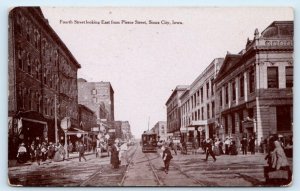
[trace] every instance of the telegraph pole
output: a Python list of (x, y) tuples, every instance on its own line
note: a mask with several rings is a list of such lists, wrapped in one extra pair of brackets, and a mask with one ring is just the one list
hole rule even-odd
[(58, 141), (58, 134), (57, 129), (58, 131), (57, 126), (57, 97), (55, 93), (54, 105), (55, 104), (54, 112), (55, 118), (55, 143), (59, 142)]

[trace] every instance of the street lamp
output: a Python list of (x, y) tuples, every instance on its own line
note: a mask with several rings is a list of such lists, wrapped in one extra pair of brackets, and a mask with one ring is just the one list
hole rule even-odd
[(66, 117), (62, 119), (61, 123), (61, 127), (64, 131), (65, 137), (65, 142), (64, 146), (66, 153), (67, 159), (68, 157), (68, 150), (67, 145), (68, 147), (67, 142), (67, 133), (68, 129), (72, 126), (71, 125), (70, 117)]

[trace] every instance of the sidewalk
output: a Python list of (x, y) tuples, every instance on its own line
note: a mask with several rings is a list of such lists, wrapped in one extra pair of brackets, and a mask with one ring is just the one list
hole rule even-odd
[[(31, 160), (26, 161), (28, 162), (22, 163), (18, 163), (16, 159), (14, 160), (8, 160), (8, 167), (11, 168), (9, 167), (25, 166), (29, 166), (35, 163), (36, 163), (36, 161), (32, 162)], [(79, 157), (79, 156), (78, 152), (72, 152), (74, 153), (70, 153), (68, 158), (64, 160), (66, 161), (75, 160), (73, 159), (78, 159)], [(92, 152), (94, 151), (88, 151), (90, 152), (85, 152), (85, 156), (89, 156), (94, 155), (96, 158), (96, 153)], [(102, 157), (108, 157), (108, 156), (107, 152), (103, 153), (102, 152)], [(50, 161), (48, 158), (47, 160), (42, 162), (41, 160), (41, 163), (50, 162)], [(56, 162), (51, 162), (54, 163)]]

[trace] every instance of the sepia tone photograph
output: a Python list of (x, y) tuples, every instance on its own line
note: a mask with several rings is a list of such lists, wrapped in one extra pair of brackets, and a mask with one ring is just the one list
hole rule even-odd
[(15, 7), (8, 10), (8, 160), (8, 184), (13, 187), (198, 187), (287, 187), (293, 184), (293, 120), (294, 10), (288, 7), (146, 7)]

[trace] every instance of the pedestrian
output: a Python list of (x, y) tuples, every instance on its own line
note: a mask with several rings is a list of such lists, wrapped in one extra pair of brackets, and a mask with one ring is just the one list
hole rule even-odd
[(171, 137), (169, 145), (172, 150), (174, 150), (175, 155), (177, 155), (177, 148), (176, 148), (174, 143)]
[(231, 142), (229, 138), (227, 136), (226, 139), (224, 143), (225, 145), (225, 154), (228, 155), (229, 154), (229, 150), (230, 142)]
[(247, 148), (248, 142), (246, 137), (243, 137), (241, 141), (242, 149), (242, 153), (243, 155), (247, 155)]
[(35, 158), (35, 146), (33, 141), (29, 149), (30, 156), (31, 162), (34, 162)]
[(223, 147), (223, 141), (222, 143), (221, 139), (219, 139), (219, 147), (220, 155), (224, 154)]
[(79, 158), (79, 162), (81, 162), (81, 158), (82, 158), (86, 161), (87, 161), (84, 155), (85, 151), (85, 148), (82, 142), (79, 142), (78, 146)]
[(198, 144), (197, 138), (196, 137), (193, 141), (192, 145), (193, 149), (193, 154), (197, 154)]
[(251, 153), (251, 154), (255, 154), (255, 138), (252, 136), (249, 141), (249, 149)]
[(22, 163), (26, 162), (27, 154), (27, 150), (24, 143), (21, 143), (18, 149), (17, 157), (17, 161), (20, 163)]
[(214, 160), (215, 163), (216, 159), (216, 158), (212, 148), (213, 147), (213, 143), (212, 139), (207, 139), (206, 144), (206, 157), (205, 161), (209, 160), (208, 159), (208, 156), (211, 155)]
[(41, 146), (41, 150), (42, 156), (41, 157), (42, 161), (46, 161), (47, 157), (47, 153), (48, 151), (47, 146), (45, 142), (43, 142)]
[(112, 145), (111, 150), (111, 163), (113, 167), (113, 168), (117, 169), (115, 168), (119, 168), (120, 163), (119, 156), (119, 150), (120, 150), (118, 146), (119, 141), (120, 140), (116, 139), (114, 144)]
[(48, 158), (52, 161), (53, 158), (55, 154), (55, 148), (53, 144), (51, 143), (53, 142), (49, 142), (48, 151)]
[(65, 158), (65, 150), (63, 146), (59, 143), (57, 143), (57, 144), (55, 151), (56, 149), (55, 153), (54, 158), (53, 160), (56, 162), (59, 162), (64, 160)]
[(213, 151), (215, 155), (215, 156), (219, 156), (220, 155), (220, 151), (219, 146), (220, 142), (219, 139), (216, 138), (214, 144)]
[(168, 174), (170, 162), (173, 157), (169, 148), (166, 144), (165, 146), (162, 146), (163, 153), (162, 157), (164, 162), (165, 168), (165, 173)]
[(41, 148), (42, 150), (41, 146), (42, 147), (40, 143), (38, 143), (38, 145), (35, 150), (35, 157), (38, 165), (40, 165), (40, 161), (42, 158), (42, 153)]
[(236, 143), (235, 141), (231, 139), (231, 140), (229, 148), (229, 154), (232, 155), (237, 155), (238, 153)]

